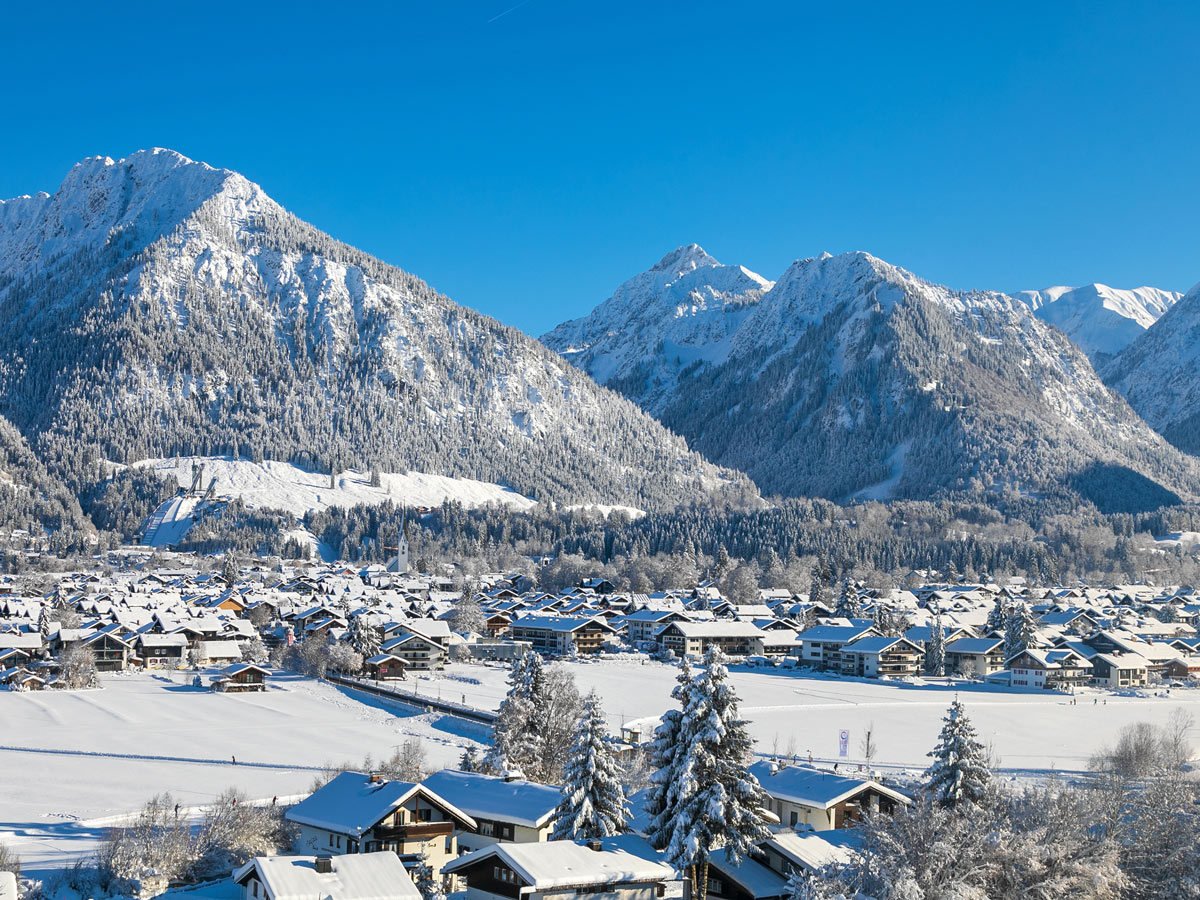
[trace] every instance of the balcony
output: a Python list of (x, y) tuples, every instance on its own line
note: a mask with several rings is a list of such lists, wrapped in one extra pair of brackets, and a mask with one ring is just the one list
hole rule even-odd
[(445, 837), (453, 834), (453, 824), (449, 822), (415, 822), (397, 826), (374, 828), (374, 839), (384, 842), (391, 842), (424, 841), (440, 837)]

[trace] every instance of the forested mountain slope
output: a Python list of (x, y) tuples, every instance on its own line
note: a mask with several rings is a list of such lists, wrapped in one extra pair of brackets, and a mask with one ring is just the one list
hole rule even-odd
[(1107, 383), (1122, 394), (1145, 419), (1175, 445), (1189, 453), (1200, 454), (1200, 284), (1197, 284), (1141, 336), (1100, 369)]
[(531, 338), (450, 301), (413, 276), (341, 243), (295, 218), (242, 176), (189, 160), (172, 151), (152, 150), (118, 161), (98, 157), (77, 164), (54, 195), (41, 194), (0, 203), (0, 411), (18, 427), (47, 464), (78, 492), (96, 479), (105, 458), (128, 464), (149, 457), (230, 454), (289, 461), (311, 467), (410, 470), (502, 483), (537, 499), (566, 502), (608, 502), (659, 510), (698, 498), (755, 494), (742, 475), (717, 470), (633, 404), (604, 389)]
[[(907, 497), (916, 499), (962, 490), (996, 497), (1074, 492), (1113, 512), (1145, 509), (1196, 495), (1200, 482), (1194, 461), (1174, 450), (1102, 383), (1084, 354), (1059, 331), (1039, 320), (1028, 305), (1003, 293), (961, 293), (937, 286), (862, 252), (796, 261), (771, 288), (748, 304), (735, 328), (720, 337), (720, 353), (709, 360), (702, 345), (670, 381), (659, 378), (662, 354), (652, 355), (641, 365), (628, 359), (608, 383), (644, 403), (709, 458), (749, 473), (764, 492), (835, 499)], [(571, 358), (585, 364), (600, 357), (570, 340), (587, 332), (571, 322), (543, 338), (555, 349), (574, 349)], [(614, 347), (648, 325), (610, 319), (604, 339)]]

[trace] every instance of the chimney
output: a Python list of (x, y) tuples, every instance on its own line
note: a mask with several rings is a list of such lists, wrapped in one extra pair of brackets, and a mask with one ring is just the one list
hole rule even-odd
[(368, 778), (369, 776), (369, 783), (376, 784), (382, 783), (384, 779), (381, 773), (377, 772), (370, 772)]
[(332, 874), (332, 859), (328, 856), (318, 856), (315, 860), (315, 870), (317, 874)]
[(599, 852), (602, 850), (602, 846), (601, 841), (597, 840), (588, 840), (587, 845), (588, 849), (595, 852)]

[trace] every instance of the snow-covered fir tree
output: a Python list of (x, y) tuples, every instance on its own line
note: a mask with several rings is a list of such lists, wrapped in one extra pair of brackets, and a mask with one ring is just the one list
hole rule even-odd
[(925, 673), (930, 675), (939, 676), (943, 675), (945, 671), (945, 633), (943, 629), (940, 612), (934, 615), (930, 628), (930, 636), (926, 648), (924, 664)]
[(1003, 597), (998, 596), (989, 614), (985, 627), (985, 633), (990, 635), (998, 633), (1002, 634), (1006, 631), (1008, 619), (1008, 612)]
[(984, 747), (979, 740), (960, 700), (956, 698), (949, 708), (936, 747), (927, 754), (934, 760), (926, 772), (929, 790), (941, 805), (953, 808), (963, 802), (977, 803), (983, 798), (991, 776)]
[(1027, 604), (1023, 602), (1016, 602), (1010, 609), (1007, 619), (1005, 633), (1004, 658), (1008, 660), (1034, 645), (1037, 625)]
[(351, 618), (348, 633), (348, 639), (351, 645), (364, 659), (368, 659), (380, 653), (382, 640), (379, 631), (369, 622), (367, 614), (361, 613)]
[(862, 617), (863, 609), (856, 586), (848, 578), (843, 580), (837, 602), (834, 611), (835, 616), (854, 619)]
[(682, 760), (683, 711), (688, 705), (688, 694), (694, 677), (687, 656), (681, 660), (676, 685), (670, 694), (680, 707), (668, 709), (663, 715), (648, 749), (648, 762), (652, 771), (651, 782), (643, 808), (649, 816), (647, 839), (655, 849), (665, 850), (669, 843), (676, 816), (678, 793), (677, 764)]
[(599, 698), (593, 690), (586, 698), (584, 713), (577, 727), (574, 740), (566, 766), (561, 800), (557, 808), (552, 840), (584, 840), (611, 837), (622, 833), (630, 816), (630, 812), (621, 780), (621, 769), (616, 758)]
[(534, 651), (528, 651), (513, 662), (509, 677), (509, 689), (498, 710), (493, 732), (493, 744), (484, 761), (485, 770), (499, 775), (517, 769), (532, 779), (541, 762), (544, 738), (538, 726), (539, 708), (544, 699), (545, 668), (542, 657)]
[(683, 711), (682, 756), (677, 762), (678, 795), (665, 859), (673, 866), (689, 872), (697, 896), (707, 896), (709, 859), (713, 850), (723, 848), (734, 865), (739, 863), (755, 844), (769, 835), (762, 813), (770, 801), (758, 781), (746, 771), (752, 757), (752, 741), (738, 711), (738, 699), (729, 681), (722, 650), (711, 646), (704, 658), (704, 667), (688, 688), (688, 704)]
[(50, 627), (51, 621), (48, 605), (43, 605), (39, 614), (37, 624), (39, 633), (45, 646), (48, 642), (50, 633)]
[(473, 745), (466, 748), (460, 758), (459, 765), (459, 769), (464, 772), (468, 772), (472, 773), (481, 771), (483, 763), (477, 748)]
[(473, 592), (464, 591), (460, 599), (455, 602), (451, 623), (454, 631), (465, 634), (470, 633), (483, 634), (486, 628), (486, 622), (483, 611), (478, 599)]
[(426, 852), (422, 850), (418, 862), (413, 871), (413, 883), (421, 895), (422, 900), (444, 900), (445, 896), (441, 881), (435, 869)]

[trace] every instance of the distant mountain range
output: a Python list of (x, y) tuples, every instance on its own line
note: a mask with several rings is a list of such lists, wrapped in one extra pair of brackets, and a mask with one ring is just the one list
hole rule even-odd
[[(417, 472), (503, 485), (538, 501), (667, 510), (687, 503), (758, 504), (762, 493), (846, 500), (970, 496), (1002, 505), (1031, 498), (1088, 499), (1104, 510), (1138, 510), (1200, 497), (1200, 393), (1195, 370), (1200, 294), (1089, 285), (1009, 294), (951, 291), (862, 252), (797, 260), (774, 282), (740, 266), (724, 266), (697, 245), (683, 246), (622, 285), (590, 314), (535, 340), (437, 294), (420, 279), (350, 247), (295, 218), (244, 177), (161, 149), (118, 160), (96, 157), (75, 165), (57, 191), (0, 202), (0, 509), (0, 531), (37, 521), (52, 530), (129, 517), (130, 497), (157, 503), (145, 468), (122, 468), (143, 460), (195, 456), (287, 461), (312, 471)], [(114, 472), (138, 473), (100, 500)]]
[(1115, 289), (1102, 284), (1092, 284), (1075, 288), (1055, 287), (1037, 291), (1019, 291), (1016, 296), (1030, 306), (1038, 317), (1062, 330), (1088, 355), (1095, 365), (1100, 365), (1138, 338), (1181, 298), (1181, 294), (1149, 287), (1126, 290)]
[(293, 462), (312, 469), (408, 470), (501, 483), (537, 500), (660, 509), (726, 494), (756, 497), (746, 477), (714, 467), (634, 404), (608, 391), (524, 334), (454, 303), (417, 278), (329, 237), (290, 214), (246, 178), (163, 150), (150, 150), (117, 161), (97, 157), (77, 164), (55, 192), (0, 202), (0, 409), (52, 474), (78, 494), (103, 474), (105, 461), (128, 463), (154, 457), (228, 455)]
[(1009, 296), (999, 292), (953, 292), (862, 252), (798, 260), (774, 283), (740, 266), (723, 266), (697, 245), (676, 249), (647, 272), (630, 279), (586, 317), (564, 323), (543, 337), (544, 342), (596, 378), (641, 404), (712, 460), (747, 472), (765, 493), (849, 500), (857, 498), (921, 498), (965, 490), (997, 498), (1067, 491), (1111, 510), (1142, 509), (1197, 496), (1200, 479), (1195, 461), (1168, 444), (1102, 383), (1085, 353), (1066, 336), (1071, 332), (1097, 357), (1118, 351), (1174, 302), (1178, 295), (1155, 290), (1117, 291), (1098, 285)]
[(1200, 454), (1200, 283), (1187, 293), (1149, 329), (1100, 368), (1105, 380), (1125, 397), (1145, 420), (1179, 448), (1189, 453)]

